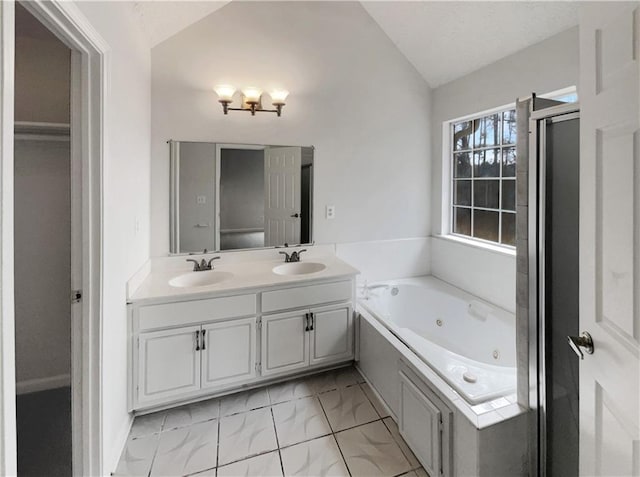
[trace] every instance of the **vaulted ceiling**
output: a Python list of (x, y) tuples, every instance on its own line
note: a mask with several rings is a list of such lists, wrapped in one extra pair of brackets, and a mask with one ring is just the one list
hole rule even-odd
[[(478, 1), (360, 1), (364, 8), (402, 53), (416, 68), (432, 88), (456, 79), (578, 24), (578, 2)], [(156, 45), (226, 5), (229, 1), (179, 1), (144, 1), (134, 2), (134, 8), (140, 17), (152, 47)]]

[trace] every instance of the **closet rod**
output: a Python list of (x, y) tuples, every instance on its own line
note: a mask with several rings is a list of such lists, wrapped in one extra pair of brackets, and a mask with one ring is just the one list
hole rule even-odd
[(20, 140), (49, 140), (68, 141), (70, 137), (70, 125), (66, 123), (38, 122), (19, 121), (15, 121), (14, 126), (14, 138)]

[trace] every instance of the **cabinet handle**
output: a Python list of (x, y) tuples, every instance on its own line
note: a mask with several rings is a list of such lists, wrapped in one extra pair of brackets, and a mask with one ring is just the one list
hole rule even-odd
[(308, 332), (309, 330), (309, 313), (306, 313), (305, 316), (306, 327), (305, 328), (305, 332)]
[(314, 329), (314, 324), (315, 318), (314, 313), (309, 313), (311, 320), (311, 325), (310, 330), (313, 331)]
[(200, 343), (199, 339), (200, 331), (198, 331), (200, 330), (196, 331), (196, 346), (195, 350), (197, 351), (200, 351)]
[(206, 345), (205, 336), (206, 330), (202, 330), (201, 337), (201, 350), (206, 350)]

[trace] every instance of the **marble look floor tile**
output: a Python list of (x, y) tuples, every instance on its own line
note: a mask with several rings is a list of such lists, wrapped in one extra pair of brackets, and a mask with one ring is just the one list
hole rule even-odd
[(373, 405), (378, 414), (382, 418), (391, 416), (388, 411), (386, 407), (381, 401), (372, 389), (367, 382), (359, 385), (366, 396), (370, 401)]
[(272, 407), (278, 440), (280, 447), (284, 447), (331, 433), (331, 429), (329, 425), (319, 401), (317, 397), (299, 399), (279, 404)]
[(356, 369), (352, 367), (347, 367), (325, 372), (317, 375), (310, 378), (310, 382), (315, 392), (319, 394), (325, 392), (350, 386), (364, 382), (364, 379)]
[(159, 434), (152, 434), (143, 437), (135, 438), (129, 437), (117, 468), (114, 474), (116, 476), (148, 476), (157, 447), (159, 438)]
[(220, 403), (220, 416), (226, 416), (259, 408), (270, 405), (269, 398), (266, 388), (260, 388), (256, 389), (230, 395), (223, 398)]
[(415, 455), (408, 446), (400, 434), (399, 429), (395, 421), (390, 417), (383, 419), (383, 423), (384, 423), (391, 433), (394, 439), (411, 465), (411, 468), (414, 469), (419, 468), (421, 465)]
[(284, 471), (286, 476), (349, 476), (349, 474), (333, 436), (327, 436), (295, 445), (281, 450), (281, 454)]
[(272, 404), (275, 404), (314, 395), (314, 390), (311, 384), (311, 381), (307, 379), (297, 379), (290, 381), (273, 385), (268, 388), (269, 397)]
[(401, 474), (411, 470), (410, 465), (389, 431), (381, 421), (371, 423), (344, 431), (335, 435), (352, 477), (362, 477), (391, 476)]
[(264, 408), (221, 418), (220, 423), (220, 438), (218, 464), (220, 466), (255, 455), (278, 449), (273, 421), (270, 408)]
[(219, 414), (219, 399), (212, 399), (205, 401), (199, 402), (175, 408), (168, 411), (164, 425), (163, 430), (168, 430), (191, 425), (196, 423), (218, 418)]
[(133, 423), (130, 433), (130, 437), (134, 437), (134, 438), (161, 432), (166, 416), (166, 412), (162, 411), (157, 413), (149, 414), (141, 416), (136, 416)]
[(250, 477), (283, 477), (279, 453), (276, 451), (250, 458), (224, 466), (218, 468), (217, 477), (235, 477), (239, 476)]
[(342, 430), (379, 419), (379, 417), (372, 405), (358, 385), (346, 388), (339, 389), (322, 394), (319, 397), (332, 429), (336, 431)]
[(173, 476), (190, 474), (216, 467), (216, 459), (218, 436), (218, 424), (217, 420), (199, 423), (188, 427), (166, 431), (161, 434), (158, 448), (151, 472), (151, 476)]

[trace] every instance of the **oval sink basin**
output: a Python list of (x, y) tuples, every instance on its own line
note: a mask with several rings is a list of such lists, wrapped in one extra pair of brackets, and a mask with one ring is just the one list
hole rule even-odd
[(169, 281), (169, 285), (173, 287), (202, 287), (221, 283), (228, 280), (234, 276), (232, 273), (228, 272), (211, 270), (213, 271), (208, 271), (192, 272), (181, 275), (174, 278)]
[(307, 274), (316, 273), (326, 269), (326, 265), (321, 263), (309, 262), (296, 262), (294, 263), (286, 263), (275, 267), (271, 270), (276, 274), (281, 275), (303, 275)]

